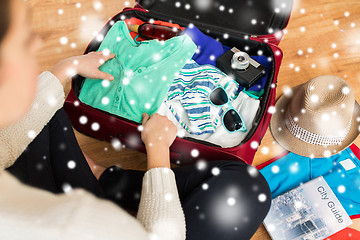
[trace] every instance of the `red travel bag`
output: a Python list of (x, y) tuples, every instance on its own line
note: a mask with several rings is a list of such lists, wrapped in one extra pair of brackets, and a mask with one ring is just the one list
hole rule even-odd
[[(255, 118), (253, 126), (243, 141), (235, 147), (225, 148), (203, 141), (187, 137), (183, 138), (177, 137), (170, 149), (172, 162), (182, 165), (199, 160), (232, 160), (243, 161), (251, 165), (258, 146), (268, 127), (275, 102), (277, 77), (283, 55), (281, 49), (277, 46), (281, 39), (283, 31), (289, 20), (292, 7), (292, 0), (242, 0), (232, 1), (232, 5), (228, 7), (229, 1), (221, 0), (181, 0), (177, 1), (169, 0), (139, 0), (134, 8), (126, 8), (110, 20), (99, 33), (105, 36), (114, 22), (128, 18), (136, 17), (146, 21), (150, 19), (156, 19), (176, 23), (185, 27), (191, 22), (204, 33), (218, 40), (224, 45), (230, 47), (236, 47), (242, 51), (246, 51), (250, 55), (256, 55), (261, 51), (263, 55), (272, 58), (272, 67), (263, 94), (260, 99), (260, 105)], [(145, 148), (141, 140), (141, 134), (138, 130), (138, 123), (111, 114), (82, 103), (78, 98), (84, 78), (76, 75), (72, 81), (72, 88), (65, 102), (64, 107), (75, 128), (86, 135), (102, 140), (109, 141), (116, 138), (127, 147), (144, 152)], [(86, 49), (85, 53), (97, 50), (101, 44), (96, 37)], [(199, 151), (195, 158), (191, 153), (195, 149)], [(90, 126), (98, 122), (99, 129)], [(86, 123), (80, 120), (84, 115), (87, 119)]]

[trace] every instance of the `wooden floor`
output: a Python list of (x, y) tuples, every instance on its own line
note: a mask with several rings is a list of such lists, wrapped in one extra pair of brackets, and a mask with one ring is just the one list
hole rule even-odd
[[(280, 45), (285, 54), (278, 79), (277, 97), (281, 95), (285, 89), (307, 81), (315, 76), (328, 74), (338, 76), (347, 80), (353, 86), (358, 102), (360, 99), (360, 0), (295, 0), (293, 11), (286, 33)], [(81, 54), (96, 32), (100, 30), (107, 20), (127, 6), (133, 6), (135, 1), (113, 0), (92, 1), (78, 0), (28, 0), (28, 5), (32, 6), (33, 11), (33, 29), (43, 38), (44, 46), (38, 57), (41, 70), (49, 69), (57, 62), (67, 57)], [(110, 144), (98, 141), (77, 133), (76, 135), (83, 150), (87, 154), (100, 164), (107, 166), (115, 164), (128, 168), (145, 170), (146, 165), (146, 155), (129, 149), (124, 149), (117, 152), (113, 150)], [(255, 166), (285, 151), (276, 144), (268, 130), (254, 159)], [(270, 239), (265, 229), (261, 227), (254, 236), (253, 240), (263, 240)], [(354, 221), (353, 227), (360, 230), (360, 221)], [(354, 142), (360, 147), (360, 138)], [(61, 45), (60, 38), (65, 44)]]

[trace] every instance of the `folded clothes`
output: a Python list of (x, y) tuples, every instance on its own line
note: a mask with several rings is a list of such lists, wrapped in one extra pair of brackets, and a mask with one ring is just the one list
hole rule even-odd
[[(177, 24), (167, 22), (158, 20), (155, 20), (150, 23), (171, 27), (183, 30), (183, 34), (188, 35), (194, 42), (197, 46), (197, 49), (195, 53), (192, 58), (194, 60), (200, 65), (209, 64), (216, 66), (216, 59), (221, 56), (231, 48), (223, 45), (220, 42), (209, 36), (201, 32), (197, 27), (192, 24), (185, 28)], [(266, 56), (261, 55), (259, 56), (251, 56), (253, 59), (266, 67), (266, 74), (258, 80), (253, 86), (248, 89), (246, 89), (243, 91), (251, 97), (259, 98), (263, 95), (265, 86), (267, 81), (269, 72), (271, 68), (271, 63)], [(139, 19), (133, 17), (124, 21), (128, 24), (133, 24), (140, 25), (146, 22)], [(130, 36), (137, 41), (141, 41), (146, 40), (139, 36), (134, 32), (130, 32)]]
[(196, 46), (190, 38), (186, 35), (175, 37), (165, 41), (152, 40), (136, 43), (130, 36), (126, 23), (123, 21), (119, 21), (110, 29), (100, 46), (99, 51), (107, 49), (116, 54), (115, 58), (108, 61), (101, 66), (99, 70), (112, 74), (115, 79), (111, 81), (85, 79), (80, 94), (79, 99), (83, 102), (94, 107), (136, 122), (141, 122), (142, 117), (142, 113), (146, 112), (150, 115), (156, 113), (168, 91), (172, 82), (176, 75), (195, 52)]
[(359, 161), (360, 153), (359, 148), (353, 144), (348, 148), (339, 153), (327, 158), (310, 158), (297, 155), (291, 152), (287, 153), (285, 156), (277, 157), (270, 161), (258, 166), (258, 168), (267, 181), (274, 198), (304, 183), (320, 176), (323, 176), (327, 183), (335, 194), (346, 211), (351, 216), (360, 217), (360, 159)]
[[(184, 128), (178, 121), (170, 110), (170, 106), (165, 102), (163, 102), (158, 111), (159, 115), (167, 116), (169, 120), (173, 122), (177, 128), (179, 137), (189, 137), (194, 139), (201, 140), (214, 144), (218, 145), (224, 148), (234, 147), (240, 144), (242, 140), (246, 137), (250, 129), (252, 128), (254, 119), (258, 110), (260, 101), (256, 99), (250, 97), (241, 91), (236, 98), (232, 100), (232, 106), (236, 109), (243, 119), (244, 123), (248, 130), (246, 132), (238, 131), (230, 134), (220, 122), (213, 133), (207, 133), (199, 135), (195, 135), (188, 132)], [(187, 112), (179, 101), (171, 102), (171, 106), (175, 109), (178, 116), (183, 120), (185, 124), (190, 125), (190, 122), (187, 116)], [(224, 81), (220, 84), (226, 84)]]
[[(243, 88), (233, 81), (225, 74), (222, 71), (211, 65), (200, 65), (192, 60), (185, 65), (173, 81), (167, 94), (166, 102), (172, 112), (177, 120), (190, 134), (199, 135), (209, 133), (214, 133), (217, 126), (221, 120), (222, 108), (212, 104), (209, 99), (209, 95), (212, 91), (220, 82), (231, 83), (226, 85), (225, 88), (228, 89), (230, 102), (237, 96), (236, 94)], [(180, 102), (183, 108), (187, 112), (186, 119), (190, 123), (186, 124), (184, 119), (178, 114), (178, 109), (174, 107), (174, 102)], [(233, 87), (230, 90), (229, 87)]]
[[(175, 28), (183, 30), (185, 29), (185, 27), (181, 27), (180, 25), (159, 20), (155, 20), (151, 21), (148, 21), (148, 23), (164, 26), (168, 27)], [(145, 22), (135, 17), (131, 17), (133, 18), (123, 20), (125, 21), (127, 25), (131, 24), (140, 25), (147, 22)], [(144, 41), (148, 40), (139, 36), (138, 33), (130, 31), (130, 36), (135, 40), (139, 42)]]

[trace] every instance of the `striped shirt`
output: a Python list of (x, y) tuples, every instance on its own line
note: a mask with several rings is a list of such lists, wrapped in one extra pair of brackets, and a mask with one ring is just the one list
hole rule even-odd
[[(192, 60), (185, 65), (173, 81), (167, 94), (166, 102), (177, 121), (191, 134), (199, 135), (207, 133), (213, 133), (221, 120), (221, 115), (224, 111), (223, 107), (214, 106), (209, 99), (209, 95), (215, 87), (220, 83), (223, 87), (229, 80), (234, 83), (228, 85), (226, 90), (229, 96), (230, 101), (236, 98), (238, 94), (242, 89), (238, 84), (233, 82), (227, 75), (217, 68), (211, 65), (200, 65)], [(181, 118), (173, 104), (170, 104), (175, 101), (179, 101), (187, 112), (190, 124), (186, 124)]]

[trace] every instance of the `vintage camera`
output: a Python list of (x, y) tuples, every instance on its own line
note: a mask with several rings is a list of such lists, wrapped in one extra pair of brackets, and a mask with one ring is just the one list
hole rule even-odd
[(241, 85), (247, 89), (253, 85), (259, 78), (265, 74), (266, 68), (262, 65), (253, 59), (245, 52), (241, 51), (234, 47), (228, 51), (216, 60), (216, 64), (218, 68), (228, 75), (232, 77)]

